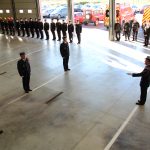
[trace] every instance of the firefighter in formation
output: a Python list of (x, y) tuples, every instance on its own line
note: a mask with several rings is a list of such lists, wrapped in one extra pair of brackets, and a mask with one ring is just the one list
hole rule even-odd
[[(45, 18), (44, 23), (43, 23), (41, 19), (36, 19), (38, 18), (33, 19), (31, 18), (27, 19), (27, 18), (24, 19), (22, 18), (14, 20), (12, 17), (8, 17), (10, 18), (0, 18), (0, 24), (1, 34), (9, 35), (16, 36), (14, 35), (25, 37), (38, 38), (43, 39), (44, 37), (44, 32), (45, 34), (46, 40), (49, 40), (49, 31), (51, 31), (52, 35), (52, 40), (56, 40), (56, 37), (58, 37), (57, 41), (61, 41), (62, 40), (61, 37), (65, 37), (67, 36), (71, 43), (73, 42), (73, 38), (74, 26), (70, 20), (68, 23), (68, 24), (63, 20), (62, 24), (60, 21), (61, 20), (57, 20), (56, 24), (53, 19), (50, 24), (49, 24)], [(77, 35), (78, 43), (79, 45), (81, 41), (81, 37), (82, 25), (81, 25), (78, 20), (77, 23), (75, 26), (76, 27), (75, 30)], [(67, 34), (68, 32), (68, 36)]]

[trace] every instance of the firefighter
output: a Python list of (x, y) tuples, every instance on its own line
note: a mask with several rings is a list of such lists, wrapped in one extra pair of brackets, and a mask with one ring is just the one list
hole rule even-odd
[(34, 37), (34, 23), (31, 17), (29, 23), (30, 28), (30, 32), (32, 36), (33, 39)]
[(39, 19), (35, 18), (34, 24), (35, 34), (36, 32), (36, 37), (39, 38), (39, 33), (38, 24), (38, 20)]
[(59, 21), (57, 18), (56, 27), (58, 38), (57, 42), (58, 41), (61, 41), (61, 35), (62, 25)]
[(28, 19), (25, 19), (25, 29), (27, 37), (30, 37), (30, 31), (29, 33), (30, 25)]
[(68, 31), (70, 43), (74, 42), (73, 41), (73, 37), (74, 27), (72, 23), (71, 22), (70, 20), (68, 26)]
[(147, 21), (145, 21), (142, 26), (144, 35), (144, 40), (145, 38), (144, 42), (144, 46), (146, 46), (147, 47), (149, 43), (150, 31), (150, 23)]
[(22, 33), (23, 38), (25, 35), (25, 24), (23, 19), (21, 17), (20, 22), (20, 26)]
[(66, 35), (67, 29), (67, 24), (63, 19), (62, 27), (62, 31), (63, 37), (66, 37), (67, 33)]
[(18, 34), (19, 37), (20, 35), (20, 23), (18, 19), (16, 19), (15, 27)]
[(39, 39), (43, 39), (44, 35), (43, 37), (43, 23), (40, 18), (39, 20), (38, 18), (38, 27), (41, 38)]
[(46, 40), (49, 40), (49, 24), (45, 18), (44, 29), (46, 37)]
[(53, 37), (54, 38), (51, 40), (56, 40), (56, 34), (55, 33), (56, 25), (53, 21), (53, 20), (52, 18), (51, 26), (51, 30)]
[(125, 37), (125, 41), (127, 41), (127, 39), (130, 40), (130, 25), (128, 21), (125, 21), (124, 28), (123, 29)]
[(120, 41), (120, 38), (121, 34), (120, 36), (121, 32), (121, 23), (120, 25), (119, 20), (117, 20), (117, 22), (115, 24), (114, 28), (116, 36), (117, 41)]
[(133, 33), (133, 41), (137, 41), (137, 37), (139, 28), (140, 27), (139, 23), (135, 20), (133, 23), (132, 29)]
[(77, 23), (75, 28), (77, 36), (78, 42), (77, 44), (80, 44), (81, 42), (81, 36), (82, 30), (82, 26), (79, 21), (78, 19), (77, 22)]
[(4, 21), (1, 17), (0, 20), (0, 24), (2, 32), (2, 34), (6, 34), (5, 33)]

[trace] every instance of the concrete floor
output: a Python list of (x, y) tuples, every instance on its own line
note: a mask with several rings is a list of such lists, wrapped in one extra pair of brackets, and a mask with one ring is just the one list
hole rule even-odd
[[(76, 36), (73, 44), (69, 45), (71, 54), (69, 64), (72, 71), (65, 73), (63, 72), (62, 61), (59, 50), (59, 42), (47, 41), (38, 39), (9, 37), (0, 34), (0, 73), (7, 72), (0, 76), (0, 128), (5, 132), (0, 135), (0, 150), (104, 150), (150, 150), (150, 109), (149, 92), (146, 105), (141, 107), (135, 106), (135, 102), (138, 100), (140, 92), (139, 89), (139, 78), (133, 78), (126, 75), (126, 72), (138, 72), (144, 67), (143, 62), (145, 57), (150, 54), (150, 48), (143, 48), (142, 43), (126, 42), (122, 39), (121, 43), (108, 41), (108, 34), (105, 30), (91, 29), (83, 29), (81, 45), (77, 45)], [(16, 69), (16, 65), (18, 58), (18, 52), (25, 51), (28, 55), (32, 67), (31, 86), (33, 90), (30, 94), (24, 94), (22, 87), (21, 80)], [(110, 148), (105, 148), (124, 123), (133, 110), (135, 110), (124, 129), (123, 129)], [(64, 93), (48, 104), (45, 103), (60, 92)]]

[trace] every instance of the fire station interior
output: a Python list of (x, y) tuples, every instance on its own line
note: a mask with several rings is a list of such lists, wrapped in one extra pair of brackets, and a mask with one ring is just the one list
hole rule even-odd
[[(142, 71), (145, 66), (144, 61), (147, 56), (150, 56), (150, 46), (146, 47), (143, 46), (143, 36), (142, 29), (140, 29), (137, 41), (125, 41), (125, 37), (121, 35), (121, 41), (111, 40), (115, 37), (110, 33), (114, 32), (102, 26), (102, 22), (97, 26), (90, 24), (88, 25), (82, 24), (81, 43), (77, 45), (77, 36), (75, 31), (73, 34), (73, 43), (68, 43), (70, 52), (69, 63), (70, 71), (64, 72), (63, 67), (63, 61), (60, 52), (60, 45), (63, 41), (53, 41), (51, 31), (49, 31), (50, 36), (49, 40), (42, 39), (33, 38), (29, 37), (15, 36), (0, 33), (0, 150), (92, 150), (150, 150), (150, 97), (149, 88), (145, 105), (141, 106), (135, 105), (140, 97), (140, 85), (139, 87), (140, 78), (134, 78), (126, 73), (137, 73)], [(37, 18), (42, 17), (41, 10), (41, 5), (42, 1), (34, 0), (0, 0), (0, 17), (5, 18), (9, 17), (18, 18)], [(22, 86), (22, 80), (17, 71), (17, 63), (20, 58), (19, 53), (25, 52), (30, 62), (31, 70), (30, 86), (32, 91), (28, 93), (24, 93)], [(67, 0), (66, 5), (75, 2), (72, 0)]]

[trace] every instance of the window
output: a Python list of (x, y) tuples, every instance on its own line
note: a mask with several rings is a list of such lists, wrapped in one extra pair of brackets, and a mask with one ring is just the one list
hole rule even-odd
[(6, 10), (6, 13), (10, 13), (10, 10)]
[(19, 10), (19, 13), (24, 13), (24, 10)]
[(3, 10), (0, 10), (0, 13), (3, 13)]
[(30, 9), (28, 9), (28, 13), (32, 13), (32, 10)]

